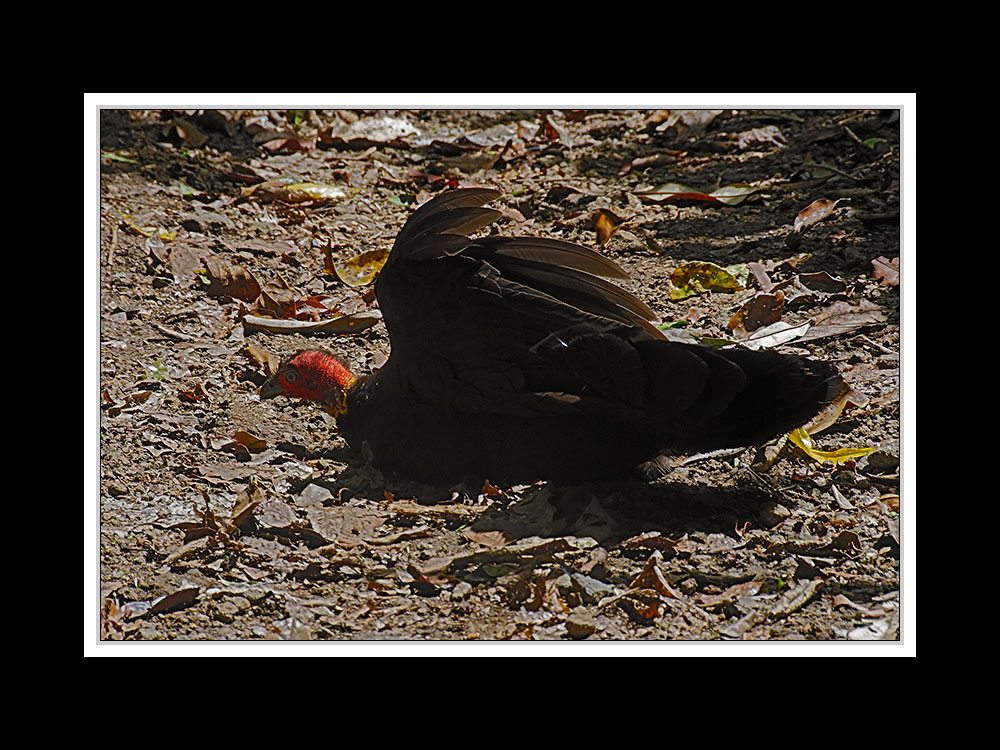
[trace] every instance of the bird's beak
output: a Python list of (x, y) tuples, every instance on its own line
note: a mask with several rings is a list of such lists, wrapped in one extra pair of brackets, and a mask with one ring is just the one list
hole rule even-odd
[(261, 401), (262, 400), (273, 398), (277, 396), (285, 394), (284, 388), (280, 383), (277, 378), (270, 379), (261, 387), (259, 393)]

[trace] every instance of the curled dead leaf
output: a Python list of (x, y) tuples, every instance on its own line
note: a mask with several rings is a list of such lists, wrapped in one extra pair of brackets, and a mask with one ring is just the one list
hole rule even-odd
[(841, 279), (832, 276), (824, 271), (813, 273), (801, 273), (797, 275), (798, 281), (806, 288), (811, 290), (832, 293), (838, 293), (846, 291), (846, 283)]
[(808, 423), (802, 427), (809, 435), (815, 435), (827, 429), (835, 423), (848, 403), (856, 403), (865, 398), (854, 391), (845, 383), (837, 397), (825, 407)]
[(827, 461), (836, 464), (859, 458), (875, 450), (875, 447), (861, 448), (844, 448), (831, 451), (823, 451), (816, 449), (810, 436), (803, 428), (798, 428), (789, 433), (789, 440), (805, 453), (809, 458), (820, 463)]
[(676, 110), (657, 110), (647, 119), (647, 123), (657, 122), (656, 132), (661, 132), (674, 127), (682, 134), (703, 132), (714, 119), (724, 112), (724, 110), (698, 109), (688, 110), (674, 109)]
[(276, 276), (266, 283), (255, 300), (255, 310), (271, 313), (280, 318), (284, 318), (295, 305), (295, 293), (284, 280), (281, 276)]
[(830, 216), (836, 207), (843, 199), (832, 200), (828, 199), (818, 199), (798, 213), (794, 221), (793, 228), (793, 232), (800, 232)]
[(798, 339), (805, 335), (811, 326), (809, 322), (793, 325), (782, 320), (763, 327), (753, 333), (749, 338), (742, 342), (743, 346), (756, 350), (770, 348)]
[(601, 208), (599, 209), (595, 218), (595, 225), (598, 235), (600, 245), (602, 246), (606, 244), (617, 230), (624, 220), (609, 210)]
[(692, 200), (719, 203), (730, 206), (735, 206), (741, 203), (748, 197), (758, 192), (760, 188), (749, 184), (737, 183), (723, 186), (707, 192), (678, 183), (665, 183), (649, 190), (635, 192), (636, 196), (658, 203), (666, 203), (681, 200)]
[(296, 333), (304, 334), (320, 332), (338, 334), (357, 333), (373, 326), (382, 320), (382, 314), (377, 310), (371, 310), (338, 317), (322, 321), (306, 321), (269, 318), (248, 314), (243, 317), (244, 330), (248, 332), (260, 331), (279, 334)]
[(192, 587), (179, 590), (167, 595), (154, 600), (148, 610), (145, 611), (142, 616), (152, 616), (158, 614), (174, 611), (185, 607), (197, 600), (200, 591), (200, 587)]

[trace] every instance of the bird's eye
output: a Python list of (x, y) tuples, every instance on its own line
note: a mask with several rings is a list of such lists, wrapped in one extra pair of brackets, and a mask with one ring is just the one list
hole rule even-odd
[(293, 369), (289, 369), (284, 375), (283, 378), (285, 382), (290, 384), (295, 382), (299, 379), (299, 374), (297, 370)]

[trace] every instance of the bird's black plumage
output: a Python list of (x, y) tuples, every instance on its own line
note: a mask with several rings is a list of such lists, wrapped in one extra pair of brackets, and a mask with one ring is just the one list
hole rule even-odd
[(483, 206), (501, 195), (496, 190), (473, 188), (446, 192), (417, 209), (402, 228), (376, 283), (376, 295), (390, 337), (391, 353), (384, 367), (348, 388), (345, 412), (338, 417), (339, 431), (354, 448), (367, 443), (376, 466), (407, 478), (444, 481), (475, 473), (495, 481), (568, 480), (619, 475), (665, 452), (694, 452), (760, 443), (803, 424), (837, 396), (843, 384), (834, 368), (821, 362), (767, 351), (726, 350), (669, 341), (649, 322), (656, 317), (646, 304), (606, 279), (624, 279), (622, 268), (592, 250), (564, 241), (530, 237), (468, 237), (497, 219), (501, 213)]

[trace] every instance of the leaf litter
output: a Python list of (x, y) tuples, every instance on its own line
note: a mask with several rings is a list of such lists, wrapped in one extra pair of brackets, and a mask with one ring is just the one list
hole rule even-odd
[[(373, 299), (352, 311), (333, 290), (364, 294), (378, 273), (350, 228), (353, 195), (300, 190), (303, 200), (267, 186), (241, 197), (263, 216), (277, 202), (299, 213), (277, 213), (287, 231), (315, 218), (335, 229), (305, 257), (302, 242), (238, 252), (172, 231), (141, 233), (151, 244), (137, 268), (152, 267), (153, 296), (203, 271), (206, 284), (178, 288), (217, 301), (224, 314), (202, 338), (231, 338), (231, 358), (211, 364), (184, 411), (158, 422), (171, 401), (123, 402), (115, 375), (102, 376), (104, 431), (116, 445), (126, 435), (115, 425), (146, 418), (146, 456), (173, 469), (148, 489), (182, 495), (199, 486), (214, 487), (183, 528), (151, 527), (158, 560), (152, 569), (106, 538), (113, 561), (101, 618), (107, 638), (247, 637), (365, 638), (376, 633), (402, 638), (780, 638), (796, 631), (846, 639), (863, 635), (848, 613), (864, 614), (836, 598), (844, 620), (814, 619), (813, 611), (860, 581), (893, 593), (893, 556), (879, 557), (891, 527), (869, 534), (864, 525), (803, 541), (804, 528), (832, 529), (830, 513), (899, 513), (898, 494), (887, 490), (860, 497), (852, 487), (890, 475), (844, 452), (856, 450), (843, 419), (869, 421), (883, 409), (867, 379), (827, 417), (821, 463), (782, 449), (761, 481), (791, 487), (773, 512), (745, 504), (752, 493), (735, 490), (712, 463), (688, 464), (656, 483), (618, 493), (618, 506), (592, 489), (458, 487), (443, 495), (429, 488), (393, 487), (387, 480), (324, 450), (337, 442), (335, 428), (319, 414), (263, 411), (252, 402), (252, 388), (305, 336), (337, 336), (335, 345), (359, 360), (385, 359)], [(608, 186), (559, 177), (566, 190), (536, 189), (531, 181), (547, 169), (541, 157), (574, 148), (598, 154), (605, 139), (632, 136), (660, 151), (651, 160), (629, 154), (617, 168), (626, 176), (636, 169), (678, 170), (646, 184), (678, 186), (642, 197), (645, 214), (634, 215), (638, 201), (598, 206), (584, 244), (595, 241), (638, 275), (640, 295), (660, 311), (674, 310), (655, 262), (639, 254), (664, 242), (650, 239), (667, 214), (683, 218), (692, 205), (728, 213), (714, 220), (739, 228), (738, 211), (767, 212), (767, 204), (745, 198), (767, 192), (773, 174), (749, 170), (719, 189), (693, 190), (682, 170), (700, 153), (700, 140), (735, 152), (774, 147), (818, 174), (827, 163), (826, 186), (864, 174), (859, 166), (834, 165), (828, 154), (802, 157), (793, 137), (816, 113), (782, 123), (782, 139), (735, 112), (718, 112), (702, 120), (677, 113), (656, 117), (624, 113), (551, 113), (528, 126), (516, 123), (476, 143), (463, 143), (461, 118), (445, 112), (392, 131), (350, 129), (355, 113), (332, 111), (293, 138), (278, 112), (261, 113), (261, 127), (278, 134), (258, 142), (283, 144), (267, 153), (328, 154), (341, 174), (306, 169), (281, 185), (348, 185), (379, 191), (362, 169), (376, 153), (391, 164), (405, 152), (430, 168), (395, 170), (394, 196), (423, 192), (423, 185), (468, 184), (470, 169), (505, 191), (505, 215), (544, 235), (573, 199), (581, 205), (613, 193)], [(898, 278), (888, 274), (899, 252), (885, 245), (864, 260), (874, 290), (854, 266), (818, 264), (830, 257), (819, 232), (804, 239), (807, 252), (791, 258), (764, 252), (713, 262), (722, 256), (676, 256), (678, 301), (699, 298), (690, 333), (702, 340), (736, 338), (741, 346), (784, 347), (810, 342), (836, 350), (891, 328), (885, 309)], [(109, 458), (108, 470), (123, 476), (108, 498), (129, 498), (131, 467)], [(742, 550), (770, 551), (765, 569), (739, 571)], [(185, 340), (173, 339), (146, 360), (173, 363)], [(321, 246), (356, 251), (338, 274)], [(129, 602), (148, 602), (145, 616), (126, 621), (114, 613)], [(124, 505), (108, 500), (102, 526), (111, 531)], [(191, 612), (207, 612), (211, 625), (200, 633), (188, 630)], [(785, 571), (779, 549), (814, 561)], [(442, 162), (434, 148), (490, 159)], [(208, 144), (219, 145), (221, 135), (192, 113)], [(268, 170), (236, 164), (230, 171), (257, 180)], [(388, 222), (398, 227), (404, 203), (386, 202)], [(735, 498), (705, 511), (704, 492)], [(156, 596), (140, 596), (130, 580), (146, 580)], [(237, 462), (269, 455), (247, 475)], [(142, 326), (142, 314), (118, 319), (118, 325)], [(732, 514), (723, 531), (712, 526), (719, 513)], [(127, 251), (120, 247), (106, 257), (120, 265)], [(892, 636), (892, 623), (863, 632)], [(240, 115), (226, 115), (227, 128), (240, 128)], [(213, 200), (213, 191), (199, 185), (199, 200)], [(241, 458), (226, 451), (227, 442), (247, 451)], [(300, 493), (302, 487), (328, 486), (332, 491)], [(174, 137), (188, 140), (193, 131), (174, 128)], [(486, 592), (490, 586), (504, 604), (497, 608)], [(129, 349), (108, 349), (118, 363)], [(354, 325), (332, 321), (361, 315)], [(111, 455), (130, 455), (125, 442)], [(635, 175), (629, 189), (644, 192)], [(771, 213), (775, 233), (783, 219)], [(344, 214), (320, 213), (347, 206)], [(803, 227), (812, 229), (832, 212)]]

